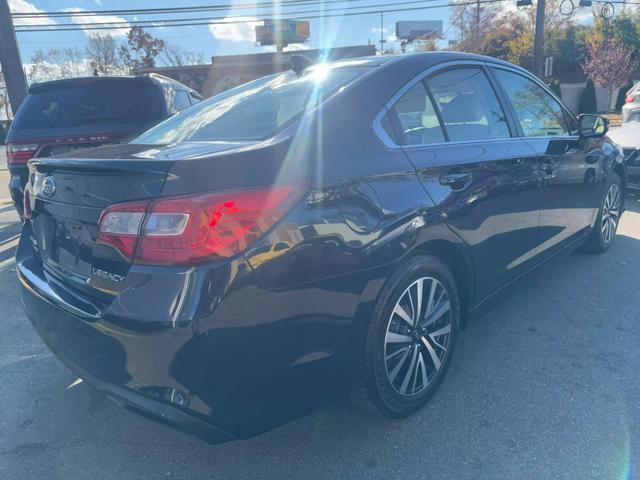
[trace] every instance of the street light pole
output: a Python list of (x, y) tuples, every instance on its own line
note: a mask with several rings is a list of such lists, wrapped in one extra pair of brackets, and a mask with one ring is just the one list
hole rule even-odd
[(537, 3), (534, 44), (534, 73), (542, 79), (544, 72), (544, 35), (546, 0), (538, 0)]
[(15, 113), (27, 94), (27, 85), (19, 52), (13, 23), (9, 6), (7, 0), (0, 0), (0, 63), (4, 77), (7, 90), (12, 111)]
[(383, 27), (384, 26), (384, 22), (383, 11), (380, 11), (380, 54), (383, 55), (384, 53), (384, 43), (385, 43)]

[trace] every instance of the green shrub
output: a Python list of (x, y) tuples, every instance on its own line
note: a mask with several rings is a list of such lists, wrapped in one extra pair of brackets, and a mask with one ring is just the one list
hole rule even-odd
[(596, 95), (595, 86), (592, 80), (588, 79), (584, 90), (581, 97), (579, 107), (579, 113), (584, 114), (597, 114), (597, 100)]

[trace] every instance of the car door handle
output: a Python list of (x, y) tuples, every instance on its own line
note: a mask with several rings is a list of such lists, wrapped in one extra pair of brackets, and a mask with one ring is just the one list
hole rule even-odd
[(439, 183), (444, 186), (449, 186), (455, 190), (463, 190), (472, 183), (473, 177), (471, 173), (452, 173), (450, 174), (444, 174), (439, 177)]

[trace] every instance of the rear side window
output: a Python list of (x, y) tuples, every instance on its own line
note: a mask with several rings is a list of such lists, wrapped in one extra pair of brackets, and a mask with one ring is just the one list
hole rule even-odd
[(300, 77), (291, 71), (263, 78), (231, 89), (209, 98), (186, 110), (180, 112), (132, 140), (131, 143), (150, 144), (167, 144), (183, 142), (234, 141), (248, 141), (264, 139), (270, 137), (303, 114), (305, 110), (315, 107), (334, 92), (345, 86), (369, 70), (365, 67), (357, 67), (327, 68), (320, 67), (309, 69)]
[(561, 136), (569, 134), (563, 110), (559, 103), (545, 90), (541, 86), (521, 75), (500, 69), (494, 69), (495, 75), (504, 88), (526, 137), (551, 136)]
[(481, 69), (477, 68), (460, 68), (446, 71), (435, 75), (427, 80), (427, 84), (430, 89), (439, 110), (446, 130), (451, 141), (462, 141), (509, 138), (511, 136), (506, 116), (490, 83)]
[(397, 119), (400, 126), (401, 133), (399, 141), (403, 145), (421, 145), (445, 142), (445, 138), (435, 110), (430, 98), (423, 84), (420, 82), (415, 85), (400, 98), (392, 108), (392, 113)]
[(173, 105), (175, 111), (179, 111), (192, 105), (190, 101), (188, 93), (184, 91), (176, 90)]
[(14, 120), (13, 129), (44, 129), (74, 127), (118, 123), (143, 123), (155, 121), (163, 117), (162, 98), (160, 93), (154, 85), (126, 84), (101, 84), (97, 82), (88, 85), (74, 84), (62, 88), (30, 93), (18, 111)]

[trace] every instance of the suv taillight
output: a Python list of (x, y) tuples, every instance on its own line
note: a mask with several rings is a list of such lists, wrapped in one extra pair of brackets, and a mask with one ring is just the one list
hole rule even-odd
[(99, 225), (97, 242), (115, 247), (127, 260), (138, 263), (160, 265), (189, 265), (210, 259), (231, 257), (241, 252), (270, 229), (302, 196), (307, 190), (306, 185), (279, 185), (248, 190), (176, 197), (163, 198), (149, 202), (135, 202), (112, 205), (102, 213)]
[(7, 164), (26, 164), (28, 160), (32, 158), (36, 152), (39, 146), (38, 144), (20, 144), (8, 143), (6, 148)]
[(637, 94), (631, 94), (633, 95), (628, 95), (626, 98), (626, 103), (628, 104), (633, 103), (637, 100), (636, 99)]

